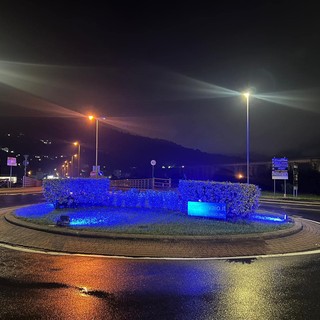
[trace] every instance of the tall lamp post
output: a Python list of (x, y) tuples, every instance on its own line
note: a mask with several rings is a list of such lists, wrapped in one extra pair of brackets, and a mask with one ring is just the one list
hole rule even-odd
[(246, 120), (246, 149), (247, 165), (246, 163), (247, 169), (246, 168), (247, 174), (247, 184), (251, 183), (250, 182), (250, 178), (249, 177), (250, 173), (249, 169), (249, 165), (250, 159), (249, 161), (250, 151), (250, 135), (249, 116), (249, 102), (250, 94), (251, 93), (247, 92), (243, 94), (246, 98), (247, 115)]
[(77, 154), (73, 154), (75, 155), (72, 155), (71, 160), (71, 176), (74, 177), (74, 158), (77, 158)]
[(81, 149), (80, 144), (80, 142), (77, 141), (73, 143), (75, 146), (78, 146), (78, 151), (77, 155), (78, 161), (78, 166), (77, 175), (79, 178), (80, 174), (80, 149), (81, 151), (80, 147)]
[(98, 135), (99, 127), (99, 122), (98, 118), (93, 117), (95, 116), (90, 115), (88, 118), (90, 119), (88, 120), (96, 120), (96, 138), (95, 155), (95, 176), (97, 179), (98, 175), (98, 147), (99, 133)]

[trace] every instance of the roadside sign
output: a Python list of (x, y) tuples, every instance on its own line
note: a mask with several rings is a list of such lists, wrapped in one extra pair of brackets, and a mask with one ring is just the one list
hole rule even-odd
[(8, 157), (7, 160), (7, 166), (17, 166), (16, 158), (14, 157)]
[(282, 170), (277, 170), (272, 172), (272, 179), (275, 180), (288, 180), (288, 171)]
[(272, 161), (272, 179), (275, 180), (288, 180), (288, 159), (286, 158), (273, 158)]

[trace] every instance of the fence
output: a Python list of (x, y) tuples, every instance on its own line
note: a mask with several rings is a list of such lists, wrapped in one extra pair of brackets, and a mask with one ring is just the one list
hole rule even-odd
[(35, 179), (30, 177), (24, 176), (23, 177), (23, 187), (38, 187), (42, 185), (42, 181), (40, 180)]
[(124, 190), (133, 188), (142, 190), (151, 189), (170, 189), (171, 187), (171, 179), (159, 178), (150, 178), (146, 179), (129, 179), (115, 180), (111, 180), (110, 183), (111, 188), (120, 189), (124, 189)]

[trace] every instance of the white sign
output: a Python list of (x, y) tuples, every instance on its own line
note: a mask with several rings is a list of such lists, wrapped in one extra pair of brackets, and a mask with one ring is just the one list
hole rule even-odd
[(151, 165), (154, 166), (156, 165), (156, 161), (155, 160), (151, 160)]
[(7, 166), (17, 166), (16, 158), (14, 157), (8, 157), (7, 160)]
[(275, 180), (288, 180), (288, 171), (284, 170), (274, 170), (276, 171), (272, 171), (272, 179)]

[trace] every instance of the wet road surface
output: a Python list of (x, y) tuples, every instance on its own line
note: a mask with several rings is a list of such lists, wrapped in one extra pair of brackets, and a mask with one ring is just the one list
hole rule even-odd
[(14, 194), (10, 195), (0, 194), (0, 208), (22, 205), (34, 204), (36, 203), (45, 202), (45, 199), (42, 193), (33, 194), (29, 194), (27, 193), (25, 194)]
[(29, 253), (0, 248), (0, 319), (155, 319), (262, 319), (266, 320), (281, 319), (319, 319), (320, 305), (320, 255), (312, 255), (291, 257), (225, 260), (179, 261), (152, 260), (115, 259), (92, 257), (66, 256), (53, 256)]

